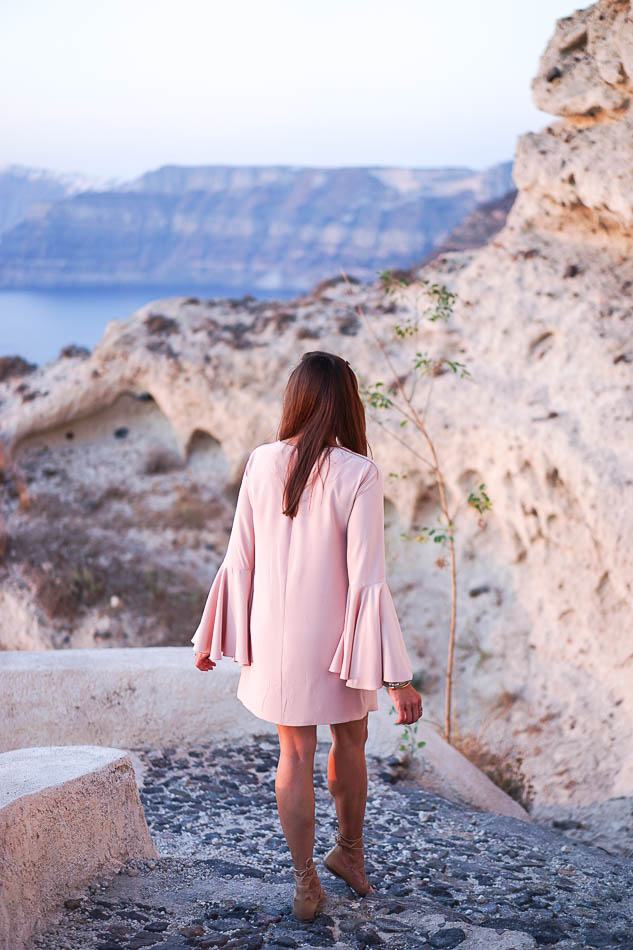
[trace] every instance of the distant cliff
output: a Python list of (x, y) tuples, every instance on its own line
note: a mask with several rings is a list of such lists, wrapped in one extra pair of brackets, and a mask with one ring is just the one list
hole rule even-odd
[(41, 216), (51, 203), (57, 202), (79, 192), (95, 187), (95, 183), (79, 175), (60, 174), (43, 169), (29, 168), (17, 165), (11, 165), (0, 168), (0, 234), (10, 230), (23, 220), (31, 215)]
[(379, 269), (409, 267), (431, 252), (477, 205), (500, 197), (513, 187), (510, 161), (480, 172), (465, 168), (348, 168), (326, 169), (285, 166), (238, 167), (234, 166), (164, 167), (106, 191), (88, 190), (37, 209), (0, 237), (0, 287), (17, 287), (170, 285), (184, 280), (190, 286), (306, 290), (344, 268), (360, 280), (373, 280)]
[(422, 260), (418, 266), (423, 266), (445, 253), (482, 247), (488, 243), (494, 235), (504, 227), (510, 210), (517, 196), (517, 189), (512, 189), (500, 198), (494, 199), (475, 208), (448, 236), (443, 242), (439, 244)]

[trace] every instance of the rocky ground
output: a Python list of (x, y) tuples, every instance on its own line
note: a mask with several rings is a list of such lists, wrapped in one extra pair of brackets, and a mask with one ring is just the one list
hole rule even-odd
[[(328, 898), (323, 912), (312, 925), (295, 921), (291, 911), (292, 882), (291, 865), (277, 817), (274, 794), (277, 740), (265, 735), (239, 748), (208, 743), (186, 751), (171, 748), (134, 750), (143, 781), (141, 796), (152, 836), (162, 857), (157, 861), (131, 861), (118, 872), (68, 899), (49, 931), (33, 938), (28, 950), (114, 950), (155, 946), (161, 950), (193, 948), (348, 948), (381, 947), (403, 950), (453, 947), (510, 950), (547, 946), (568, 950), (610, 947), (633, 948), (633, 869), (631, 861), (533, 824), (482, 812), (450, 802), (406, 780), (397, 780), (397, 761), (369, 760), (370, 788), (365, 835), (368, 873), (377, 890), (362, 900), (323, 868), (322, 879)], [(333, 837), (335, 816), (326, 781), (327, 744), (319, 743), (315, 772), (318, 822), (315, 853), (318, 866)]]

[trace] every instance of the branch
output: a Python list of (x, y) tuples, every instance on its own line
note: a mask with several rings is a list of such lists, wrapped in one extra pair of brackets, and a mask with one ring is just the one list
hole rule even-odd
[(414, 456), (428, 466), (434, 472), (434, 467), (432, 463), (417, 452), (402, 438), (398, 435), (383, 422), (375, 416), (370, 414), (370, 418), (383, 428), (392, 437), (403, 444), (410, 452)]

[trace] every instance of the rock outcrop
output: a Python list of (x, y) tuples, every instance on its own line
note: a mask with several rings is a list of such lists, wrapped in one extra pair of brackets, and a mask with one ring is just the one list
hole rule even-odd
[(558, 21), (555, 33), (541, 60), (539, 71), (533, 82), (533, 95), (536, 106), (561, 118), (541, 132), (523, 136), (519, 141), (513, 173), (521, 194), (513, 214), (516, 222), (558, 234), (559, 239), (608, 249), (613, 252), (619, 243), (623, 249), (630, 247), (630, 233), (633, 226), (633, 168), (631, 162), (633, 135), (633, 111), (630, 104), (633, 91), (633, 22), (629, 0), (602, 0), (596, 4)]
[[(482, 250), (446, 253), (416, 275), (445, 284), (458, 295), (450, 323), (422, 321), (419, 338), (398, 339), (392, 328), (409, 317), (427, 285), (416, 283), (393, 298), (380, 286), (350, 286), (336, 281), (284, 304), (173, 299), (149, 305), (126, 322), (112, 322), (93, 354), (66, 358), (0, 385), (3, 438), (22, 458), (36, 502), (29, 513), (10, 505), (0, 624), (3, 646), (94, 645), (103, 614), (120, 610), (110, 643), (187, 643), (198, 599), (184, 622), (156, 611), (156, 601), (138, 596), (141, 566), (160, 564), (172, 589), (204, 594), (223, 551), (241, 469), (253, 445), (275, 438), (283, 384), (302, 351), (332, 349), (349, 359), (364, 384), (390, 378), (356, 309), (359, 303), (384, 341), (406, 386), (412, 383), (414, 353), (425, 350), (466, 364), (471, 378), (445, 372), (435, 375), (427, 416), (446, 478), (457, 538), (459, 599), (455, 701), (458, 730), (520, 755), (540, 806), (589, 805), (633, 793), (633, 646), (630, 627), (633, 554), (633, 417), (630, 178), (633, 161), (630, 105), (631, 12), (629, 2), (605, 0), (560, 22), (540, 64), (535, 99), (562, 116), (547, 129), (519, 140), (514, 173), (519, 191), (503, 230)], [(369, 438), (385, 476), (389, 579), (426, 701), (425, 717), (441, 722), (450, 586), (436, 545), (415, 545), (400, 536), (436, 522), (437, 495), (429, 469), (386, 432), (387, 420), (370, 409)], [(482, 524), (466, 502), (467, 494), (483, 482), (495, 506)], [(62, 586), (71, 602), (57, 618), (55, 591)], [(419, 383), (419, 408), (425, 408), (426, 392)], [(412, 448), (425, 450), (407, 429)]]

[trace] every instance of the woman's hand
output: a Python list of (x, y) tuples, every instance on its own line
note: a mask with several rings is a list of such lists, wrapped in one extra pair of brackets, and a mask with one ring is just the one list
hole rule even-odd
[(410, 683), (407, 686), (399, 688), (392, 688), (388, 690), (390, 696), (396, 708), (398, 716), (396, 720), (396, 724), (412, 724), (422, 717), (422, 701), (421, 696)]
[(204, 653), (197, 653), (196, 651), (194, 658), (195, 665), (199, 670), (206, 671), (211, 670), (215, 667), (216, 663), (210, 660), (210, 652)]

